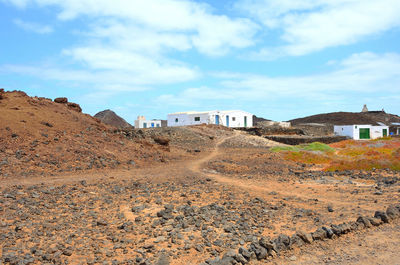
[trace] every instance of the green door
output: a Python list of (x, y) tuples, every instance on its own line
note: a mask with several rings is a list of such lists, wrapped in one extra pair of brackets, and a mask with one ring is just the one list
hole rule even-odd
[(370, 129), (368, 128), (360, 128), (359, 131), (359, 139), (370, 139)]
[(244, 116), (244, 127), (247, 127), (247, 116)]
[(383, 137), (387, 137), (387, 129), (383, 129)]

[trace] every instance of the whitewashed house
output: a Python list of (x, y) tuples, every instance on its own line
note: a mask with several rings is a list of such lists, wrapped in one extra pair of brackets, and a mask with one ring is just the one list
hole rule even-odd
[(145, 116), (138, 116), (136, 121), (135, 119), (135, 127), (136, 129), (141, 128), (155, 128), (162, 127), (162, 123), (161, 120), (146, 120)]
[(355, 140), (370, 139), (375, 139), (388, 136), (389, 128), (389, 126), (383, 125), (376, 126), (372, 125), (335, 125), (334, 128), (334, 134), (337, 135), (343, 136), (347, 136)]
[(173, 113), (168, 115), (168, 119), (167, 121), (168, 127), (183, 126), (205, 124), (211, 124), (222, 125), (228, 127), (252, 127), (253, 123), (253, 114), (243, 111), (239, 110), (223, 111), (219, 111), (206, 111), (202, 112), (194, 111)]

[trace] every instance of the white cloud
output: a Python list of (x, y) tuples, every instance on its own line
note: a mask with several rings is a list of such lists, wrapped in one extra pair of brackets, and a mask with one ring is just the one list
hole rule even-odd
[(26, 76), (33, 76), (41, 79), (73, 83), (78, 82), (80, 87), (88, 86), (95, 89), (110, 91), (142, 91), (147, 90), (157, 84), (168, 84), (178, 82), (183, 82), (198, 77), (198, 72), (188, 68), (177, 66), (166, 67), (155, 64), (156, 69), (137, 69), (126, 69), (119, 71), (115, 69), (109, 69), (100, 67), (83, 70), (74, 70), (59, 68), (53, 65), (25, 66), (27, 65), (4, 65), (0, 68), (0, 72), (18, 74)]
[(314, 0), (303, 0), (295, 1), (285, 0), (281, 1), (269, 0), (242, 0), (237, 4), (237, 8), (243, 10), (256, 18), (269, 29), (278, 30), (282, 33), (280, 37), (284, 44), (277, 47), (265, 47), (257, 54), (254, 57), (269, 59), (281, 56), (290, 55), (302, 55), (322, 50), (326, 48), (355, 43), (365, 38), (388, 30), (400, 26), (400, 15), (399, 17), (400, 4), (400, 0)]
[[(145, 28), (150, 34), (144, 36), (148, 38), (152, 36), (156, 43), (174, 48), (178, 40), (183, 43), (178, 45), (178, 49), (196, 48), (202, 53), (213, 56), (226, 54), (231, 48), (244, 48), (253, 44), (253, 37), (259, 27), (248, 19), (235, 19), (222, 15), (216, 15), (212, 13), (211, 8), (207, 5), (192, 1), (178, 0), (117, 0), (113, 1), (105, 0), (32, 0), (28, 1), (14, 0), (8, 0), (8, 2), (24, 7), (34, 4), (41, 6), (56, 6), (61, 10), (57, 17), (62, 20), (71, 20), (81, 16), (86, 16), (95, 20), (109, 18), (115, 20), (114, 28), (97, 29), (98, 33), (106, 33), (107, 29), (110, 35), (116, 36), (114, 31), (130, 32), (121, 38), (125, 39), (130, 35), (130, 39), (140, 39), (142, 35), (136, 35), (139, 28)], [(181, 38), (177, 40), (173, 40), (177, 36)], [(133, 28), (133, 32), (129, 31)]]
[[(89, 83), (100, 87), (106, 85), (117, 90), (136, 90), (137, 88), (190, 81), (198, 78), (201, 74), (199, 70), (173, 58), (175, 52), (189, 52), (196, 50), (200, 53), (210, 56), (221, 56), (229, 53), (232, 49), (243, 48), (253, 45), (253, 38), (258, 26), (248, 19), (238, 18), (230, 18), (224, 15), (213, 14), (210, 6), (193, 1), (181, 0), (117, 0), (113, 1), (105, 0), (2, 0), (22, 8), (39, 7), (56, 7), (57, 15), (61, 22), (84, 17), (88, 23), (78, 29), (79, 42), (72, 47), (66, 47), (61, 51), (62, 59), (70, 60), (71, 64), (85, 70), (71, 71), (58, 66), (53, 69), (41, 66), (34, 67), (8, 66), (9, 70), (33, 75), (46, 79), (77, 81)], [(17, 22), (22, 25), (21, 21)]]
[(272, 77), (256, 75), (231, 74), (225, 73), (212, 75), (221, 77), (219, 88), (204, 87), (187, 89), (179, 94), (174, 95), (170, 94), (161, 96), (158, 100), (162, 100), (172, 105), (177, 105), (189, 107), (211, 102), (216, 100), (220, 102), (239, 100), (244, 104), (252, 103), (259, 104), (266, 102), (271, 105), (275, 102), (311, 102), (315, 105), (323, 104), (327, 105), (339, 102), (354, 101), (366, 96), (376, 95), (382, 93), (386, 95), (400, 96), (400, 54), (391, 53), (380, 55), (372, 53), (359, 53), (352, 56), (334, 65), (335, 69), (323, 74), (294, 77)]
[(34, 33), (43, 34), (48, 34), (53, 32), (53, 28), (51, 26), (47, 25), (42, 25), (37, 23), (24, 21), (19, 19), (15, 19), (14, 22), (17, 26), (27, 31), (36, 32)]

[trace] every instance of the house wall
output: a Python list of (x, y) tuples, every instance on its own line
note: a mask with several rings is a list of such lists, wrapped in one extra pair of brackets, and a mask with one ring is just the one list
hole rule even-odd
[(371, 126), (371, 139), (376, 139), (382, 137), (383, 137), (383, 129), (387, 129), (387, 133), (389, 136), (389, 127), (387, 126)]
[[(210, 124), (210, 122), (209, 113), (205, 113), (191, 114), (182, 113), (180, 114), (168, 114), (168, 116), (167, 123), (168, 127), (184, 126), (193, 125), (206, 124)], [(200, 121), (195, 121), (195, 117), (200, 117)], [(175, 120), (178, 119), (177, 121)]]
[[(226, 117), (229, 116), (229, 127), (245, 127), (244, 120), (245, 115), (247, 118), (247, 127), (252, 127), (253, 123), (253, 115), (249, 113), (241, 111), (222, 111), (218, 113), (216, 113), (215, 113), (211, 119), (213, 119), (214, 116), (218, 114), (220, 117), (220, 125), (223, 125), (228, 127)], [(214, 123), (215, 125), (215, 121), (214, 119)]]
[[(147, 126), (146, 128), (154, 128), (161, 127), (161, 120), (135, 120), (135, 128), (145, 128), (144, 126), (145, 123)], [(152, 125), (153, 123), (153, 127)]]
[[(227, 122), (226, 117), (229, 116), (229, 127), (244, 127), (244, 117), (247, 116), (247, 127), (252, 127), (253, 121), (253, 115), (249, 113), (241, 111), (212, 111), (204, 113), (187, 113), (169, 114), (167, 123), (169, 127), (182, 126), (194, 125), (203, 124), (216, 124), (216, 118), (219, 114), (219, 124), (227, 127)], [(195, 117), (199, 117), (201, 121), (195, 121)], [(178, 121), (175, 120), (178, 119)]]
[(383, 129), (387, 129), (388, 134), (389, 132), (389, 127), (387, 126), (382, 126), (362, 125), (347, 125), (345, 126), (334, 126), (334, 132), (336, 135), (347, 136), (352, 138), (355, 140), (360, 140), (359, 136), (359, 132), (361, 128), (369, 128), (370, 130), (370, 139), (376, 139), (382, 137), (383, 137)]

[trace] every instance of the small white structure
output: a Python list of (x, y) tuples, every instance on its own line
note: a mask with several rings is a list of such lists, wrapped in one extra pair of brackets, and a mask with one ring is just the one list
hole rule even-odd
[(355, 140), (370, 139), (375, 139), (388, 136), (389, 128), (388, 126), (382, 125), (378, 126), (368, 125), (335, 125), (334, 128), (334, 134), (337, 135), (343, 136), (347, 136)]
[(239, 110), (223, 111), (216, 111), (208, 111), (200, 112), (194, 111), (173, 113), (168, 115), (168, 122), (167, 120), (168, 127), (183, 126), (205, 124), (211, 124), (222, 125), (228, 127), (253, 127), (253, 115), (247, 112)]
[(150, 128), (161, 127), (161, 120), (146, 120), (145, 116), (139, 116), (138, 116), (136, 121), (135, 119), (135, 128)]

